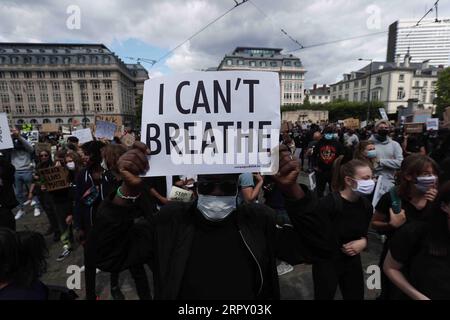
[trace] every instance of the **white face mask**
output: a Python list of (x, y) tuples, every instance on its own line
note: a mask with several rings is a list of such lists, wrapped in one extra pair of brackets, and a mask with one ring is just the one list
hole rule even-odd
[(72, 160), (71, 162), (67, 162), (66, 165), (67, 169), (70, 170), (74, 170), (75, 168), (75, 164)]
[(218, 221), (222, 220), (227, 217), (230, 213), (236, 209), (236, 196), (221, 196), (203, 195), (199, 194), (198, 197), (197, 207), (206, 219), (213, 221)]
[(353, 189), (352, 187), (352, 191), (356, 192), (361, 195), (370, 195), (373, 191), (375, 187), (375, 183), (372, 179), (366, 180), (359, 180), (353, 179), (357, 182), (357, 186), (356, 189)]

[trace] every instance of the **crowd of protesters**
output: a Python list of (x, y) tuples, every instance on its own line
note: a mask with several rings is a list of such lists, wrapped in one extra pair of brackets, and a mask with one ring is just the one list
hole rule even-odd
[[(38, 150), (18, 129), (12, 129), (13, 149), (1, 150), (0, 161), (0, 299), (75, 299), (73, 292), (44, 284), (39, 278), (47, 271), (48, 253), (45, 237), (50, 237), (61, 246), (61, 253), (56, 260), (60, 264), (81, 244), (84, 256), (85, 297), (89, 300), (97, 300), (96, 275), (100, 270), (110, 273), (111, 296), (115, 299), (125, 299), (119, 285), (120, 272), (130, 270), (139, 299), (280, 299), (278, 277), (293, 270), (293, 265), (304, 263), (311, 264), (315, 300), (334, 299), (338, 286), (344, 300), (364, 300), (364, 282), (361, 254), (368, 247), (370, 230), (380, 236), (369, 240), (384, 242), (379, 262), (382, 273), (382, 289), (379, 299), (450, 299), (450, 132), (442, 130), (409, 135), (386, 120), (381, 120), (368, 127), (356, 130), (336, 124), (282, 126), (280, 134), (280, 156), (279, 173), (270, 177), (255, 173), (141, 178), (149, 168), (147, 147), (139, 142), (127, 147), (119, 139), (88, 142), (80, 145), (77, 137), (40, 136), (51, 148)], [(16, 231), (16, 221), (25, 217), (29, 205), (35, 218), (45, 212), (49, 229), (41, 234), (33, 231)], [(67, 187), (49, 191), (42, 168), (64, 167), (68, 177)], [(190, 198), (188, 202), (171, 199), (171, 188), (183, 189)], [(374, 201), (377, 185), (382, 179), (386, 192)], [(299, 175), (312, 176), (314, 183), (307, 185), (299, 183)], [(145, 265), (152, 271), (154, 285), (150, 286)]]

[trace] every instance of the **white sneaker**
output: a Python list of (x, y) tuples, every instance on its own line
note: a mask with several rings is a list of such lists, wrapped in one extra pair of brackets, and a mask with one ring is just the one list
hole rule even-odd
[(25, 216), (25, 211), (22, 209), (18, 209), (20, 210), (16, 213), (15, 218), (15, 220), (19, 220), (24, 214)]
[(277, 265), (277, 270), (278, 276), (280, 276), (290, 272), (294, 270), (293, 266), (283, 261), (282, 260), (278, 266)]
[(36, 205), (36, 201), (34, 200), (32, 200), (30, 204), (30, 205), (34, 207)]
[(34, 216), (36, 217), (40, 216), (41, 212), (39, 208), (34, 208)]
[(27, 206), (31, 204), (33, 202), (30, 200), (26, 200), (28, 201), (24, 202), (24, 206)]

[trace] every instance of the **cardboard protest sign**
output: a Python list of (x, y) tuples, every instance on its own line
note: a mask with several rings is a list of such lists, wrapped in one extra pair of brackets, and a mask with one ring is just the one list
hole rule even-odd
[(350, 118), (342, 120), (344, 121), (344, 126), (348, 129), (359, 129), (360, 127), (360, 123), (359, 119)]
[(432, 130), (438, 131), (439, 129), (439, 118), (429, 118), (431, 119), (427, 119), (426, 125), (426, 129), (427, 131)]
[(169, 196), (169, 200), (174, 201), (178, 201), (187, 202), (191, 201), (193, 196), (193, 192), (189, 190), (187, 190), (174, 186), (172, 186)]
[(95, 137), (101, 139), (99, 138), (104, 138), (108, 140), (112, 140), (114, 137), (115, 132), (117, 127), (114, 123), (105, 121), (98, 120), (96, 123)]
[(121, 142), (126, 146), (129, 147), (133, 146), (133, 145), (135, 141), (135, 137), (131, 134), (126, 134), (121, 138)]
[(57, 167), (52, 167), (39, 170), (39, 174), (43, 179), (47, 191), (53, 191), (68, 188), (70, 184), (68, 177), (68, 170), (64, 167), (61, 166)]
[(406, 134), (417, 133), (422, 133), (423, 131), (423, 123), (405, 123), (404, 126), (404, 130)]
[(386, 112), (384, 108), (379, 108), (379, 112), (383, 120), (388, 120), (388, 117)]
[(280, 102), (279, 78), (277, 73), (267, 72), (228, 71), (226, 72), (202, 72), (154, 78), (145, 82), (143, 102), (141, 137), (151, 151), (151, 169), (146, 176), (161, 176), (185, 174), (207, 174), (257, 172), (269, 172), (274, 173), (278, 171), (278, 152), (280, 121)]
[(8, 123), (8, 119), (6, 113), (0, 113), (0, 150), (9, 149), (13, 148), (13, 144), (11, 136), (10, 128)]
[(100, 121), (104, 121), (113, 123), (118, 126), (121, 126), (123, 123), (122, 118), (121, 116), (111, 115), (97, 115), (95, 116), (95, 120), (96, 122)]
[(87, 129), (82, 129), (74, 131), (72, 134), (72, 136), (74, 136), (78, 138), (79, 140), (79, 144), (81, 144), (92, 141), (93, 140), (92, 133), (90, 128), (85, 128)]
[(59, 125), (51, 123), (43, 123), (40, 131), (44, 133), (51, 133), (58, 132), (59, 130)]
[(44, 150), (50, 152), (51, 150), (51, 144), (49, 143), (36, 143), (35, 146), (35, 151), (36, 155), (39, 155), (40, 152)]

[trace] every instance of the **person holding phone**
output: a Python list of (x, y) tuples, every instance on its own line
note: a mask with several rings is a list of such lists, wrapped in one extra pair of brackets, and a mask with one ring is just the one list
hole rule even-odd
[[(408, 157), (403, 161), (399, 174), (397, 187), (383, 195), (377, 205), (372, 220), (372, 227), (379, 232), (387, 236), (386, 237), (380, 260), (380, 266), (382, 266), (388, 250), (390, 240), (401, 226), (410, 222), (424, 219), (438, 193), (437, 189), (438, 179), (438, 165), (434, 160), (427, 156), (419, 154), (415, 154)], [(391, 285), (382, 272), (382, 293), (380, 298), (385, 299), (392, 299), (390, 291)], [(395, 197), (398, 197), (401, 203), (400, 210), (394, 210)], [(392, 293), (394, 298), (396, 293)]]

